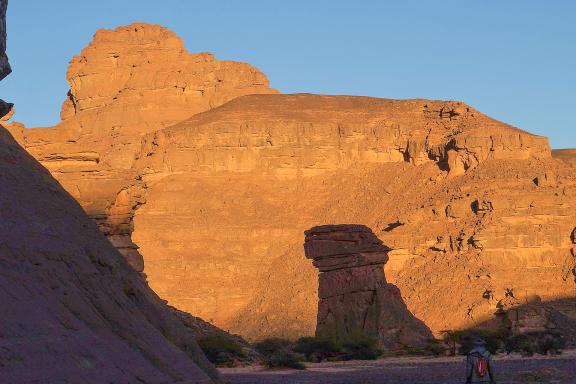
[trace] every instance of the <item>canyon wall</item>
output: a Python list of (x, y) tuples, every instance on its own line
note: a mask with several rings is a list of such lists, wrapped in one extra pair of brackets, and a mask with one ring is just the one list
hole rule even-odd
[[(552, 157), (546, 140), (490, 119), (462, 103), (421, 100), (399, 101), (355, 97), (303, 95), (247, 95), (172, 127), (147, 135), (136, 163), (147, 186), (147, 203), (136, 212), (133, 238), (146, 256), (146, 272), (154, 289), (177, 305), (251, 338), (280, 334), (290, 336), (313, 332), (316, 322), (317, 273), (304, 259), (300, 246), (304, 229), (317, 225), (346, 222), (365, 223), (392, 249), (386, 267), (387, 280), (398, 286), (410, 311), (437, 334), (443, 329), (471, 326), (492, 315), (498, 307), (515, 305), (535, 294), (545, 300), (574, 295), (574, 259), (570, 252), (570, 234), (575, 226), (573, 170)], [(202, 275), (190, 275), (189, 268), (203, 268)]]
[(71, 60), (66, 76), (70, 89), (61, 109), (62, 122), (51, 128), (27, 129), (15, 122), (7, 126), (17, 140), (56, 177), (83, 207), (136, 270), (143, 271), (143, 260), (130, 236), (132, 225), (131, 212), (143, 202), (143, 186), (132, 163), (140, 147), (141, 135), (181, 121), (199, 112), (208, 110), (240, 95), (259, 93), (276, 93), (268, 85), (268, 79), (256, 68), (244, 63), (217, 60), (209, 53), (191, 54), (187, 52), (181, 39), (174, 33), (158, 25), (137, 23), (112, 30), (99, 30), (86, 48)]
[[(247, 65), (206, 61), (207, 54), (193, 55), (182, 53), (178, 38), (161, 27), (138, 24), (97, 33), (93, 42), (70, 66), (71, 93), (63, 107), (63, 122), (54, 128), (28, 130), (14, 124), (10, 130), (32, 155), (45, 165), (92, 217), (137, 270), (144, 271), (152, 288), (172, 305), (251, 339), (273, 336), (295, 337), (312, 334), (316, 328), (318, 273), (302, 253), (303, 231), (314, 226), (349, 222), (365, 224), (391, 249), (385, 269), (387, 281), (397, 286), (409, 310), (436, 334), (443, 330), (470, 326), (487, 320), (497, 309), (517, 306), (535, 295), (546, 301), (575, 296), (573, 234), (576, 223), (576, 178), (570, 163), (552, 157), (547, 140), (492, 119), (459, 101), (392, 100), (361, 97), (275, 94), (262, 74)], [(193, 96), (178, 85), (190, 72), (209, 88)], [(183, 57), (191, 60), (180, 73), (177, 68)], [(111, 76), (114, 84), (98, 85)], [(101, 69), (107, 76), (90, 75)]]

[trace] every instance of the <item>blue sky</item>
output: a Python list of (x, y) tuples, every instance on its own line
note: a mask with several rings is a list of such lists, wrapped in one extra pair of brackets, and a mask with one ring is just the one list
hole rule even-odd
[(548, 136), (554, 148), (576, 147), (576, 1), (510, 0), (429, 1), (309, 0), (241, 0), (200, 1), (194, 0), (10, 0), (8, 16), (8, 52), (14, 72), (0, 84), (0, 97), (16, 103), (17, 119), (30, 127), (51, 125), (59, 120), (60, 107), (68, 88), (65, 77), (68, 61), (84, 47), (98, 28), (111, 28), (137, 21), (156, 23), (169, 27), (182, 37), (190, 52), (211, 51), (217, 58), (249, 62), (259, 68), (269, 77), (272, 86), (285, 93), (307, 92), (312, 93), (362, 95), (390, 98), (424, 98), (461, 100), (498, 119), (534, 133)]

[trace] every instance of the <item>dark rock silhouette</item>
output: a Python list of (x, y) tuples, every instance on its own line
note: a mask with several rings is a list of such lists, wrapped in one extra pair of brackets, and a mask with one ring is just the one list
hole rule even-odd
[(6, 54), (6, 15), (8, 0), (0, 0), (0, 81), (9, 74), (11, 73), (11, 69)]
[(361, 225), (326, 225), (313, 228), (305, 232), (305, 253), (307, 258), (312, 259), (315, 267), (319, 269), (319, 297), (317, 327), (316, 331), (317, 335), (329, 334), (341, 338), (356, 337), (360, 335), (367, 336), (378, 340), (380, 347), (386, 350), (402, 349), (406, 347), (421, 347), (433, 336), (427, 326), (411, 314), (404, 302), (397, 287), (386, 282), (383, 268), (388, 259), (388, 248), (380, 241), (368, 227)]

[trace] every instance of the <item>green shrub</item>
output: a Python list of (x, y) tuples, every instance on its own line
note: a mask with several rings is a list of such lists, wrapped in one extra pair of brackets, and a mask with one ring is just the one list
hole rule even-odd
[(535, 348), (535, 343), (533, 339), (530, 335), (524, 334), (519, 334), (508, 339), (505, 344), (505, 349), (508, 354), (514, 352), (518, 352), (525, 356), (533, 356)]
[(302, 356), (293, 351), (294, 344), (288, 340), (277, 338), (272, 338), (263, 340), (255, 344), (255, 349), (262, 355), (264, 364), (269, 368), (282, 368), (305, 369), (305, 367), (301, 361), (303, 360)]
[(537, 346), (537, 352), (542, 355), (557, 355), (561, 354), (566, 347), (566, 341), (561, 335), (552, 333), (546, 333), (541, 335), (540, 336)]
[(237, 343), (234, 339), (222, 334), (213, 334), (211, 335), (207, 335), (197, 339), (198, 344), (210, 362), (216, 365), (225, 365), (230, 364), (239, 359), (245, 358), (245, 354), (241, 345)]
[(301, 369), (305, 369), (305, 365), (301, 362), (303, 358), (289, 349), (283, 349), (273, 352), (270, 356), (265, 357), (264, 361), (265, 365), (269, 368), (284, 368)]
[(534, 332), (532, 333), (522, 334), (514, 336), (508, 339), (506, 343), (506, 349), (507, 353), (518, 352), (525, 356), (531, 356), (535, 353), (538, 353), (542, 355), (554, 355), (561, 354), (566, 345), (565, 339), (561, 335), (550, 332)]
[(303, 337), (299, 339), (294, 347), (294, 351), (305, 356), (306, 360), (315, 362), (320, 361), (337, 359), (342, 353), (342, 347), (337, 343), (335, 339), (327, 337)]
[(350, 360), (374, 360), (382, 355), (382, 351), (378, 347), (376, 340), (363, 335), (360, 335), (355, 337), (350, 337), (342, 342), (345, 359)]
[(256, 351), (260, 353), (264, 357), (272, 355), (275, 352), (287, 349), (291, 349), (293, 343), (287, 340), (278, 338), (269, 338), (271, 339), (266, 339), (259, 342), (254, 345)]
[(447, 349), (439, 340), (432, 338), (427, 340), (426, 345), (423, 349), (422, 353), (423, 352), (427, 355), (431, 355), (437, 357), (442, 356), (446, 354)]
[(342, 339), (326, 335), (314, 337), (303, 337), (298, 340), (293, 349), (294, 351), (303, 355), (307, 361), (315, 362), (328, 360), (330, 361), (353, 360), (373, 360), (381, 356), (382, 352), (378, 347), (377, 341), (364, 335), (361, 334), (357, 335), (348, 335), (346, 338)]
[(486, 343), (485, 347), (490, 353), (495, 354), (504, 346), (505, 340), (502, 339), (506, 337), (499, 332), (492, 332), (485, 330), (467, 330), (457, 332), (457, 342), (460, 346), (458, 349), (458, 353), (462, 355), (467, 355), (474, 347), (474, 342), (479, 338), (483, 339)]

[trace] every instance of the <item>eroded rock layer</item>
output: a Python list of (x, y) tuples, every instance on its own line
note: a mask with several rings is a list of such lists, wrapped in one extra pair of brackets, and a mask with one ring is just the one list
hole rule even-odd
[(398, 288), (386, 282), (383, 269), (384, 265), (388, 260), (388, 250), (370, 229), (362, 225), (325, 225), (306, 230), (304, 247), (306, 257), (313, 260), (313, 265), (320, 270), (318, 291), (319, 302), (316, 335), (336, 337), (342, 339), (364, 337), (368, 337), (378, 341), (379, 346), (385, 350), (394, 350), (423, 347), (432, 336), (430, 330), (410, 313), (402, 299)]
[[(553, 158), (546, 140), (497, 121), (460, 102), (421, 100), (389, 100), (364, 97), (266, 94), (235, 97), (245, 93), (274, 93), (260, 75), (249, 76), (248, 86), (234, 87), (228, 102), (216, 108), (201, 98), (187, 98), (179, 87), (169, 87), (180, 75), (166, 76), (160, 68), (172, 68), (181, 58), (177, 39), (163, 28), (138, 25), (98, 34), (90, 47), (71, 65), (71, 97), (63, 109), (63, 123), (53, 129), (11, 130), (98, 222), (101, 228), (139, 271), (143, 268), (153, 289), (173, 305), (250, 339), (276, 335), (294, 337), (315, 332), (318, 275), (301, 250), (303, 230), (319, 225), (352, 222), (366, 224), (390, 249), (385, 278), (398, 287), (409, 310), (435, 332), (474, 325), (493, 315), (497, 308), (518, 305), (535, 294), (545, 301), (574, 295), (574, 245), (570, 236), (576, 225), (576, 179), (570, 163)], [(110, 76), (129, 85), (116, 96), (114, 85), (95, 87), (104, 77), (91, 77), (93, 62)], [(134, 65), (134, 47), (152, 60), (143, 76)], [(167, 128), (185, 114), (171, 115), (173, 106), (184, 99), (180, 105), (191, 114), (204, 111)], [(158, 44), (163, 55), (178, 58), (167, 63), (153, 55)], [(128, 123), (118, 116), (117, 105), (126, 105)], [(153, 95), (158, 87), (163, 97), (147, 99), (136, 95)], [(205, 83), (220, 84), (211, 74), (203, 77)], [(196, 56), (195, 66), (208, 64)], [(240, 69), (229, 76), (246, 76)], [(121, 34), (127, 43), (114, 42)], [(225, 92), (223, 84), (213, 90)], [(164, 111), (164, 100), (171, 100)]]
[[(144, 172), (142, 179), (147, 183), (147, 203), (137, 210), (133, 238), (146, 256), (145, 267), (153, 288), (177, 306), (254, 339), (268, 334), (293, 336), (315, 330), (316, 275), (299, 248), (303, 228), (329, 223), (356, 222), (366, 223), (392, 250), (386, 268), (386, 278), (400, 289), (408, 308), (434, 331), (469, 326), (492, 316), (499, 304), (514, 305), (534, 293), (550, 299), (574, 294), (574, 259), (570, 252), (570, 236), (576, 221), (573, 196), (575, 189), (573, 173), (566, 164), (552, 159), (546, 140), (490, 119), (462, 103), (420, 100), (400, 101), (365, 98), (305, 95), (241, 96), (216, 109), (147, 136), (136, 166)], [(204, 269), (201, 276), (188, 273), (190, 266)], [(201, 280), (194, 288), (185, 282)]]
[(9, 128), (18, 141), (55, 176), (82, 205), (88, 214), (96, 220), (102, 230), (125, 256), (136, 270), (143, 271), (143, 260), (130, 236), (132, 228), (132, 213), (144, 200), (144, 187), (132, 167), (135, 153), (139, 151), (141, 135), (165, 127), (222, 104), (240, 95), (277, 92), (268, 86), (268, 79), (256, 68), (244, 63), (217, 60), (209, 53), (191, 54), (187, 52), (181, 39), (173, 32), (157, 25), (137, 23), (112, 30), (98, 30), (90, 44), (71, 60), (67, 75), (70, 90), (61, 110), (62, 122), (53, 128), (26, 129), (20, 124), (11, 124)]

